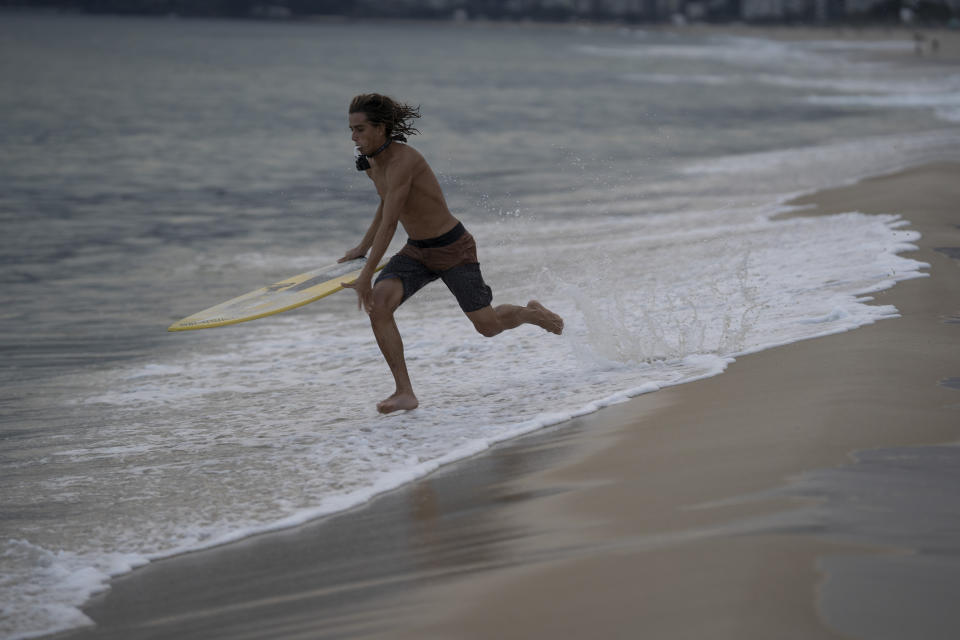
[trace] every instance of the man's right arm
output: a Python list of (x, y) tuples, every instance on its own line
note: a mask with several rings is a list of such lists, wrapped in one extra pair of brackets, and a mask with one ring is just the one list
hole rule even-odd
[(383, 210), (383, 203), (381, 199), (374, 218), (372, 222), (360, 243), (355, 247), (347, 251), (343, 257), (338, 260), (338, 262), (343, 262), (365, 256), (373, 243), (382, 220)]

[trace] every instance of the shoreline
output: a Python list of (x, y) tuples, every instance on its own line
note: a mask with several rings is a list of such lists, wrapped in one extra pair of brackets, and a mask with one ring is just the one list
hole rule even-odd
[[(960, 289), (956, 258), (941, 249), (960, 246), (960, 229), (950, 225), (951, 204), (960, 192), (951, 182), (960, 165), (936, 163), (795, 199), (789, 204), (818, 206), (794, 215), (815, 215), (846, 211), (902, 214), (921, 235), (920, 250), (907, 255), (931, 264), (930, 277), (905, 281), (876, 295), (877, 303), (894, 304), (903, 315), (846, 333), (804, 341), (740, 357), (720, 376), (665, 389), (500, 445), (348, 511), (291, 529), (152, 563), (120, 578), (83, 608), (99, 625), (49, 636), (56, 638), (169, 637), (262, 637), (268, 628), (284, 628), (283, 637), (577, 637), (600, 630), (605, 637), (635, 637), (638, 630), (659, 637), (775, 637), (824, 638), (854, 633), (870, 616), (848, 617), (851, 609), (871, 611), (869, 598), (842, 588), (876, 569), (875, 549), (904, 549), (896, 543), (836, 523), (861, 521), (823, 496), (843, 497), (843, 483), (823, 471), (849, 468), (851, 451), (956, 441), (960, 392), (949, 386), (916, 382), (918, 372), (938, 371), (939, 381), (960, 376), (949, 364), (959, 361), (960, 306), (943, 312)], [(891, 384), (898, 385), (905, 399), (890, 396)], [(900, 561), (896, 570), (917, 572)]]

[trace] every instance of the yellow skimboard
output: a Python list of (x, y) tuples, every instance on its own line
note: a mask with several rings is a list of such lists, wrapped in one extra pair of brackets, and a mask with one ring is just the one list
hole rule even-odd
[[(168, 328), (170, 332), (219, 327), (257, 319), (283, 312), (308, 304), (343, 289), (341, 282), (351, 282), (358, 278), (367, 258), (360, 258), (299, 274), (214, 306), (189, 316), (175, 323)], [(377, 271), (383, 268), (383, 264), (377, 267)]]

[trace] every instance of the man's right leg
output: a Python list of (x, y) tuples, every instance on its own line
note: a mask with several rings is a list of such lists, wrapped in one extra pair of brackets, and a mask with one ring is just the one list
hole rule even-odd
[(381, 279), (373, 288), (373, 303), (370, 313), (371, 325), (378, 344), (395, 380), (395, 393), (388, 398), (378, 403), (377, 408), (382, 413), (388, 413), (399, 410), (412, 410), (418, 406), (418, 400), (414, 394), (405, 363), (402, 339), (394, 319), (394, 313), (403, 300), (403, 286), (401, 281), (395, 277)]

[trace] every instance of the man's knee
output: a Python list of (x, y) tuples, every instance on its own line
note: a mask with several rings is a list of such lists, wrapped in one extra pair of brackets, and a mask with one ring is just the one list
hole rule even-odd
[(391, 321), (394, 312), (401, 302), (403, 294), (402, 283), (396, 279), (392, 278), (383, 280), (377, 283), (372, 292), (372, 302), (369, 314), (372, 322)]
[(493, 337), (504, 331), (504, 327), (499, 316), (492, 307), (488, 306), (475, 311), (466, 313), (478, 333), (486, 337)]
[(374, 300), (369, 311), (369, 316), (372, 323), (375, 324), (382, 322), (388, 322), (392, 318), (394, 309), (374, 299)]
[(501, 333), (503, 329), (499, 322), (494, 323), (475, 323), (475, 327), (476, 331), (485, 337), (493, 337)]

